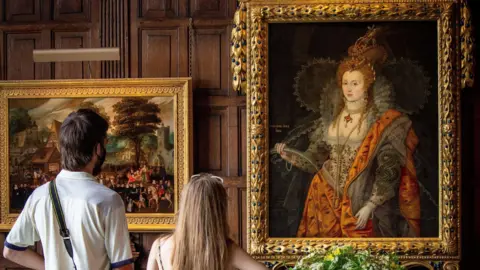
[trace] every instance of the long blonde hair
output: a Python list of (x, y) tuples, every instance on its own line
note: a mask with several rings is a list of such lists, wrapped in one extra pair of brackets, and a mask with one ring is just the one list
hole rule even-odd
[(173, 249), (172, 264), (174, 270), (223, 270), (227, 269), (228, 256), (228, 245), (227, 202), (227, 194), (221, 178), (205, 173), (192, 176), (190, 181), (184, 188), (180, 203), (179, 213), (173, 237), (174, 245)]

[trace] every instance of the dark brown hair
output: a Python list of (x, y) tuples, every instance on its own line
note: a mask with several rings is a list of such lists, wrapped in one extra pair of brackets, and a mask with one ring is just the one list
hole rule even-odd
[(91, 109), (81, 109), (77, 111), (70, 113), (64, 121), (61, 126), (59, 134), (59, 145), (61, 156), (62, 169), (63, 168), (70, 171), (78, 171), (83, 169), (92, 159), (95, 147), (99, 144), (103, 144), (109, 125), (107, 121)]

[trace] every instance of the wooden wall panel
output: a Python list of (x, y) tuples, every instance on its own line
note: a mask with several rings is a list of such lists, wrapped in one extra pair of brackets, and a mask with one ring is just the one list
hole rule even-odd
[(43, 46), (42, 33), (38, 32), (20, 33), (16, 32), (10, 33), (7, 32), (4, 39), (6, 43), (6, 48), (4, 48), (4, 77), (8, 80), (23, 80), (44, 79), (48, 79), (48, 64), (42, 63), (33, 63), (33, 50), (44, 48)]
[(239, 145), (240, 150), (241, 170), (241, 175), (246, 176), (247, 174), (247, 122), (246, 107), (241, 106), (243, 107), (239, 107), (240, 121), (239, 131), (241, 139), (240, 140), (240, 147)]
[(39, 0), (5, 0), (5, 13), (6, 21), (11, 22), (33, 22), (41, 20), (41, 7), (40, 9), (41, 1)]
[(243, 176), (244, 186), (239, 188), (240, 194), (240, 200), (239, 204), (241, 208), (238, 212), (239, 219), (240, 225), (239, 229), (239, 233), (241, 236), (241, 244), (240, 246), (246, 250), (247, 248), (247, 234), (248, 230), (247, 225), (247, 205), (246, 180)]
[(195, 97), (194, 119), (195, 133), (195, 146), (196, 152), (194, 165), (197, 172), (210, 172), (221, 176), (236, 177), (242, 175), (242, 162), (239, 154), (241, 151), (240, 134), (239, 127), (241, 124), (240, 108), (245, 106), (245, 97), (239, 96), (235, 97), (215, 96), (206, 96), (203, 92), (199, 91)]
[(241, 238), (239, 232), (240, 232), (238, 219), (239, 219), (238, 215), (239, 203), (239, 195), (238, 188), (234, 186), (234, 187), (226, 187), (228, 199), (227, 217), (230, 231), (229, 230), (229, 235), (231, 239), (235, 241), (238, 245), (239, 243)]
[(230, 230), (230, 235), (231, 239), (235, 241), (238, 245), (243, 246), (245, 242), (243, 232), (246, 230), (244, 216), (241, 214), (245, 212), (245, 205), (242, 203), (245, 202), (246, 197), (244, 197), (245, 193), (246, 183), (244, 177), (236, 177), (224, 177), (224, 184), (226, 188), (228, 197), (228, 210), (227, 217)]
[(236, 0), (221, 0), (223, 1), (215, 0), (190, 0), (190, 14), (192, 17), (225, 18), (233, 17), (234, 12), (236, 8)]
[(134, 0), (139, 1), (139, 5), (140, 17), (147, 19), (172, 18), (178, 16), (186, 16), (186, 0)]
[(139, 77), (178, 77), (187, 76), (188, 72), (188, 56), (180, 48), (187, 48), (186, 31), (185, 27), (176, 27), (172, 28), (152, 29), (140, 29), (139, 34), (139, 40), (140, 48), (138, 64), (139, 69), (138, 74)]
[[(470, 229), (473, 230), (468, 232), (472, 237), (464, 241), (475, 247), (464, 253), (473, 255), (474, 254), (480, 254), (480, 245), (478, 244), (480, 240), (480, 169), (477, 168), (480, 163), (480, 137), (480, 96), (479, 89), (470, 89), (470, 95), (465, 97), (463, 103), (469, 104), (472, 109), (467, 112), (471, 113), (473, 110), (472, 122), (464, 122), (464, 125), (468, 127), (473, 127), (473, 133), (464, 133), (464, 137), (471, 136), (470, 141), (473, 141), (473, 148), (470, 147), (468, 141), (462, 143), (467, 147), (462, 151), (464, 154), (469, 153), (466, 157), (462, 157), (463, 162), (470, 162), (470, 168), (473, 169), (473, 176), (469, 179), (476, 179), (476, 181), (467, 182), (467, 184), (463, 184), (463, 188), (464, 192), (471, 192), (470, 198), (472, 202), (467, 201), (468, 209), (464, 209), (466, 215), (470, 214), (469, 217)], [(464, 179), (466, 178), (467, 175), (463, 175)], [(465, 220), (461, 220), (465, 225)], [(467, 197), (462, 195), (462, 197)]]
[[(54, 63), (54, 79), (74, 79), (89, 78), (91, 74), (91, 69), (86, 62), (62, 62), (58, 63)], [(91, 47), (90, 44), (90, 32), (86, 31), (80, 32), (54, 32), (54, 36), (55, 48), (60, 49), (87, 48)]]
[(129, 77), (129, 65), (130, 61), (129, 52), (129, 18), (128, 5), (127, 1), (111, 0), (102, 0), (100, 4), (100, 22), (101, 26), (100, 33), (103, 38), (100, 40), (101, 47), (118, 47), (120, 50), (120, 61), (101, 61), (101, 78), (120, 78)]
[(230, 95), (230, 78), (228, 70), (229, 67), (230, 51), (229, 33), (230, 29), (229, 25), (211, 26), (199, 26), (195, 25), (195, 34), (193, 42), (194, 42), (192, 57), (194, 57), (193, 64), (194, 64), (192, 73), (194, 78), (196, 89), (206, 90), (211, 95)]
[(228, 115), (228, 145), (229, 143), (228, 152), (228, 168), (227, 175), (232, 176), (238, 176), (240, 167), (239, 158), (239, 134), (238, 129), (239, 125), (238, 124), (239, 120), (238, 113), (238, 108), (234, 106), (230, 106), (227, 111)]
[(205, 172), (209, 172), (220, 175), (227, 175), (228, 161), (228, 120), (228, 112), (226, 107), (216, 107), (212, 108), (206, 108), (202, 110), (197, 110), (201, 116), (196, 120), (197, 133), (196, 144), (197, 152), (198, 156), (196, 165), (198, 171)]
[[(53, 19), (59, 21), (66, 21), (70, 22), (79, 21), (90, 21), (90, 8), (91, 1), (97, 3), (93, 0), (56, 0), (52, 1), (53, 7)], [(98, 9), (97, 5), (93, 7)]]

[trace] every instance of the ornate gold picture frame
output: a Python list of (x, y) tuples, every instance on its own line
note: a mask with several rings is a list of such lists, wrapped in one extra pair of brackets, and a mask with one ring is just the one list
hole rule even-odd
[(151, 231), (170, 230), (174, 228), (180, 192), (192, 172), (192, 87), (190, 78), (166, 78), (164, 79), (110, 79), (23, 81), (6, 81), (0, 83), (0, 128), (3, 132), (0, 142), (0, 164), (1, 212), (0, 229), (7, 231), (12, 227), (28, 196), (39, 186), (52, 180), (61, 169), (58, 141), (59, 131), (62, 122), (69, 113), (80, 108), (89, 108), (96, 111), (109, 122), (108, 141), (106, 147), (107, 155), (100, 174), (96, 177), (99, 183), (119, 193), (124, 200), (130, 231)]
[[(474, 60), (470, 13), (466, 2), (449, 0), (391, 1), (361, 0), (356, 1), (302, 0), (243, 0), (235, 15), (231, 39), (232, 75), (234, 89), (247, 93), (247, 245), (249, 253), (277, 268), (284, 262), (292, 264), (302, 255), (313, 250), (348, 244), (358, 249), (368, 248), (375, 252), (396, 252), (407, 265), (422, 265), (428, 268), (458, 269), (461, 256), (460, 243), (460, 222), (461, 144), (459, 131), (461, 118), (459, 106), (461, 89), (472, 86)], [(292, 167), (301, 167), (299, 159), (281, 157), (284, 175), (272, 160), (280, 155), (279, 151), (285, 150), (284, 155), (301, 156), (305, 168), (319, 160), (284, 144), (279, 148), (277, 133), (296, 138), (314, 131), (327, 134), (330, 129), (335, 130), (335, 124), (322, 126), (322, 121), (315, 122), (316, 128), (305, 128), (297, 135), (291, 135), (301, 129), (300, 125), (283, 119), (277, 115), (297, 113), (300, 119), (307, 114), (289, 109), (298, 100), (304, 111), (317, 112), (318, 103), (309, 102), (325, 91), (350, 83), (341, 75), (337, 76), (342, 65), (350, 73), (362, 67), (371, 68), (372, 73), (363, 73), (363, 78), (373, 78), (372, 89), (383, 76), (376, 72), (378, 61), (384, 66), (392, 64), (388, 73), (396, 76), (402, 72), (400, 65), (410, 65), (412, 73), (390, 84), (395, 88), (417, 74), (414, 87), (406, 86), (396, 88), (396, 92), (411, 89), (423, 89), (420, 95), (404, 99), (404, 106), (397, 106), (399, 112), (390, 112), (372, 122), (379, 125), (394, 115), (418, 114), (405, 121), (414, 124), (405, 130), (407, 155), (401, 169), (401, 185), (409, 186), (398, 193), (405, 201), (397, 200), (408, 227), (415, 232), (398, 237), (385, 237), (389, 232), (376, 233), (371, 231), (360, 236), (354, 228), (351, 234), (342, 222), (349, 217), (340, 216), (358, 213), (352, 210), (349, 196), (349, 177), (362, 173), (362, 161), (359, 149), (351, 155), (353, 165), (345, 172), (346, 190), (339, 189), (338, 197), (324, 190), (326, 176), (317, 176), (327, 169), (318, 166), (305, 185), (299, 208), (290, 207), (301, 216), (293, 232), (288, 233), (289, 214), (282, 222), (281, 217), (288, 204), (283, 199), (290, 190), (282, 189), (283, 181), (301, 181), (289, 174)], [(333, 208), (323, 208), (327, 213), (320, 217), (314, 211), (306, 212), (305, 207), (320, 207), (324, 196), (332, 207), (334, 197), (342, 200), (335, 225), (338, 230), (326, 231), (321, 228), (327, 218)], [(379, 38), (384, 28), (399, 35), (391, 48), (383, 48)], [(432, 230), (421, 234), (417, 220), (431, 215)], [(356, 119), (340, 109), (337, 121), (346, 127)], [(433, 133), (422, 135), (418, 127), (427, 122), (434, 123)], [(415, 152), (436, 153), (421, 161), (414, 158)], [(420, 41), (406, 51), (409, 36), (417, 37)], [(418, 32), (421, 27), (431, 30), (429, 39)], [(324, 72), (332, 76), (332, 86), (317, 78), (326, 78)], [(390, 63), (387, 56), (393, 53), (403, 56)], [(313, 222), (318, 230), (298, 229), (299, 225), (308, 227)], [(422, 136), (427, 136), (434, 144), (426, 147)], [(334, 103), (320, 102), (321, 112)], [(342, 34), (346, 44), (335, 43)], [(338, 162), (346, 156), (345, 152), (339, 152)], [(282, 197), (283, 206), (278, 207), (278, 197)], [(351, 102), (345, 95), (341, 104)], [(367, 129), (363, 138), (372, 138)], [(341, 171), (331, 173), (341, 179)], [(377, 56), (379, 46), (385, 55)], [(418, 107), (414, 110), (405, 107), (413, 104)], [(327, 160), (335, 153), (330, 149)], [(426, 110), (431, 118), (421, 115)], [(364, 139), (359, 147), (367, 147)], [(337, 54), (327, 54), (336, 50), (342, 51)], [(376, 198), (371, 203), (378, 208)], [(424, 210), (427, 204), (434, 208)], [(406, 207), (413, 212), (405, 214)], [(284, 231), (274, 229), (283, 226)], [(365, 96), (365, 105), (370, 102)], [(413, 136), (415, 127), (418, 136)]]

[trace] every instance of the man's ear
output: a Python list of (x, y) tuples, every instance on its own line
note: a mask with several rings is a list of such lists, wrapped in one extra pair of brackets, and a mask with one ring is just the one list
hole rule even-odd
[(97, 143), (95, 147), (95, 152), (97, 156), (101, 156), (102, 154), (102, 148), (100, 143)]

